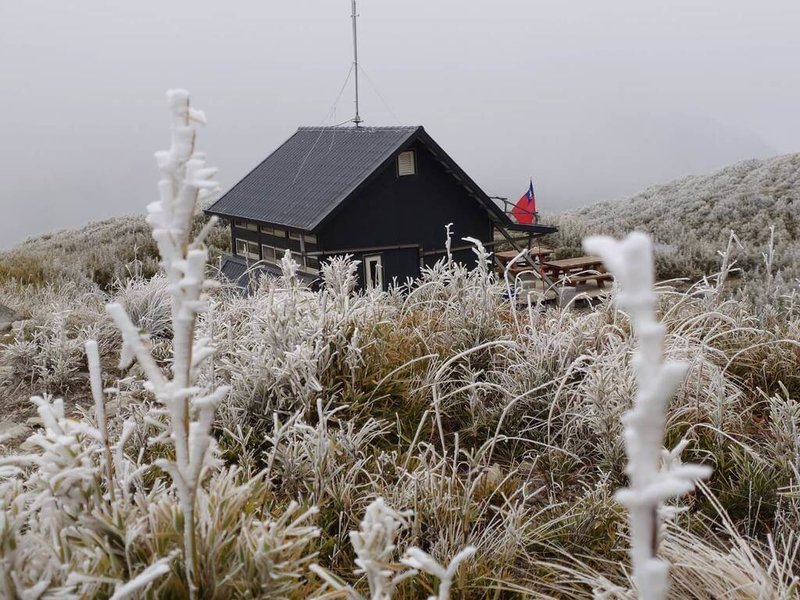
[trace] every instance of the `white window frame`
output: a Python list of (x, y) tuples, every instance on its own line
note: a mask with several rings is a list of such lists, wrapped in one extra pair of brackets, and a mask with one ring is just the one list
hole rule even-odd
[[(301, 269), (311, 269), (317, 272), (318, 268), (308, 267), (306, 259), (302, 253), (288, 248), (280, 248), (272, 246), (268, 244), (261, 244), (263, 260), (277, 265), (281, 261), (284, 256), (286, 251), (289, 250), (293, 259)], [(274, 253), (275, 258), (268, 258), (264, 251), (265, 249), (270, 250)]]
[[(376, 288), (383, 289), (383, 273), (382, 254), (364, 255), (365, 285), (368, 288)], [(373, 272), (370, 264), (374, 264), (377, 266), (376, 273), (377, 276), (375, 281), (373, 281)]]
[[(398, 156), (397, 161), (397, 171), (398, 177), (416, 175), (417, 171), (416, 151), (412, 149), (401, 152)], [(404, 157), (410, 157), (410, 171), (404, 172), (402, 166), (401, 168), (402, 161)]]
[(287, 249), (288, 248), (281, 248), (277, 247), (267, 244), (261, 244), (262, 250), (262, 257), (263, 255), (263, 249), (270, 249), (274, 254), (274, 258), (267, 258), (263, 259), (275, 264), (279, 263), (283, 257)]

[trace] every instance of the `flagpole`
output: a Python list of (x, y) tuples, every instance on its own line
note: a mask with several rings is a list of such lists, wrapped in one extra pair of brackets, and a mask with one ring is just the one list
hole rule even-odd
[(358, 127), (362, 121), (359, 114), (359, 96), (358, 73), (359, 69), (358, 64), (357, 28), (357, 17), (356, 0), (352, 0), (352, 32), (353, 30), (354, 70), (355, 98), (355, 116), (353, 120), (355, 127)]

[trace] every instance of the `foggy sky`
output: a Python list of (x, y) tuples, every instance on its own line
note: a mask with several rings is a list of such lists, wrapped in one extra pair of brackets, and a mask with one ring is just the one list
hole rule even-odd
[[(701, 173), (741, 159), (800, 151), (800, 1), (789, 0), (359, 0), (359, 51), (366, 76), (362, 75), (361, 113), (366, 125), (421, 124), (488, 193), (518, 198), (533, 175), (540, 210), (559, 211), (598, 200), (620, 197), (685, 174)], [(335, 103), (352, 61), (349, 0), (138, 0), (134, 2), (87, 0), (0, 0), (0, 249), (31, 235), (116, 215), (138, 213), (156, 197), (156, 171), (151, 154), (169, 144), (164, 90), (176, 86), (191, 90), (194, 104), (206, 111), (210, 124), (200, 132), (199, 146), (219, 169), (223, 189), (229, 188), (301, 125), (336, 124), (353, 116), (352, 84)]]

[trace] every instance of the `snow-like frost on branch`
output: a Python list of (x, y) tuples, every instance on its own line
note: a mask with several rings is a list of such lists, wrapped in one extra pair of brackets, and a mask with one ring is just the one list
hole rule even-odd
[(190, 593), (195, 594), (196, 545), (194, 515), (197, 490), (214, 441), (211, 431), (216, 407), (229, 391), (226, 385), (207, 391), (194, 385), (196, 371), (199, 365), (214, 353), (207, 339), (195, 340), (194, 334), (197, 316), (208, 309), (203, 293), (216, 284), (204, 277), (208, 253), (202, 242), (215, 221), (211, 220), (194, 240), (190, 239), (192, 223), (198, 200), (202, 195), (219, 189), (214, 179), (216, 169), (206, 167), (204, 156), (194, 151), (196, 134), (194, 123), (205, 123), (205, 114), (190, 107), (188, 91), (172, 90), (166, 94), (171, 113), (172, 142), (169, 150), (157, 152), (155, 157), (162, 176), (158, 184), (160, 200), (149, 204), (147, 220), (158, 247), (162, 265), (167, 277), (172, 309), (173, 341), (172, 378), (165, 376), (150, 352), (147, 337), (138, 330), (121, 305), (112, 303), (106, 308), (123, 334), (122, 367), (127, 367), (135, 357), (147, 376), (146, 386), (165, 407), (170, 417), (169, 438), (175, 449), (175, 460), (159, 460), (156, 464), (170, 474), (176, 487), (184, 516), (184, 553)]
[(669, 565), (657, 557), (661, 506), (664, 501), (679, 497), (693, 490), (697, 481), (710, 475), (711, 469), (705, 466), (679, 463), (679, 455), (686, 442), (681, 443), (673, 450), (665, 454), (663, 449), (667, 403), (685, 376), (687, 364), (677, 362), (664, 362), (664, 327), (656, 318), (656, 295), (653, 290), (654, 280), (653, 252), (650, 237), (634, 231), (621, 242), (601, 235), (584, 239), (584, 248), (590, 253), (599, 255), (618, 283), (617, 306), (629, 314), (638, 344), (633, 360), (637, 390), (633, 408), (623, 416), (625, 447), (628, 460), (626, 471), (629, 477), (629, 488), (618, 490), (616, 498), (629, 510), (633, 577), (640, 598), (647, 600), (662, 600), (667, 597)]

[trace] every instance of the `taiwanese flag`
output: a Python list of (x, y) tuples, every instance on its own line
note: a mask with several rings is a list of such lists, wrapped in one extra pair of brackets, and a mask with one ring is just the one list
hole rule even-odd
[(517, 222), (521, 224), (533, 224), (536, 220), (536, 202), (533, 184), (531, 179), (529, 187), (527, 191), (517, 202), (511, 211), (512, 215)]

